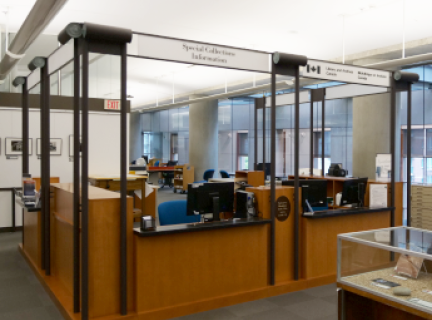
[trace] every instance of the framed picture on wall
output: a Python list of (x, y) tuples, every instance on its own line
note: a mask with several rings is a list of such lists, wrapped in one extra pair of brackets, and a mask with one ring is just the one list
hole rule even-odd
[[(5, 138), (5, 154), (8, 156), (15, 156), (22, 155), (23, 143), (22, 138)], [(32, 138), (29, 138), (29, 155), (32, 155)]]
[[(51, 138), (50, 141), (50, 155), (61, 155), (62, 147), (62, 139), (60, 138)], [(41, 149), (42, 149), (41, 143), (41, 139), (39, 137), (36, 141), (36, 155), (40, 156), (42, 153)]]
[[(69, 157), (73, 157), (74, 155), (74, 135), (70, 135), (69, 138)], [(81, 149), (82, 143), (82, 139), (80, 136), (80, 156), (82, 155), (82, 151), (81, 153), (82, 147)]]

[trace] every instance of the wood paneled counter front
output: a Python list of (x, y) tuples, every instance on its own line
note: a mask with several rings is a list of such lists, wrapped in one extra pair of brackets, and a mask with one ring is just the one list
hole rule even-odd
[[(285, 197), (289, 200), (289, 215), (274, 220), (274, 266), (272, 262), (271, 205), (269, 187), (246, 188), (257, 196), (258, 218), (204, 224), (168, 226), (146, 232), (133, 227), (132, 198), (128, 197), (127, 259), (128, 263), (128, 315), (120, 316), (120, 194), (98, 188), (89, 187), (90, 285), (90, 317), (102, 320), (126, 319), (130, 320), (167, 319), (250, 301), (336, 282), (336, 262), (337, 234), (386, 227), (390, 224), (390, 209), (368, 210), (354, 214), (341, 214), (318, 218), (305, 218), (299, 212), (299, 280), (294, 279), (295, 248), (294, 243), (294, 188), (282, 186), (276, 188), (276, 198)], [(72, 298), (73, 279), (72, 210), (73, 184), (52, 184), (51, 234), (52, 276), (45, 276), (33, 254), (26, 251), (31, 243), (38, 243), (37, 232), (27, 233), (24, 239), (24, 254), (43, 283), (52, 294), (67, 319), (80, 320), (80, 313), (73, 313)], [(269, 283), (273, 265), (275, 280), (274, 286)]]
[[(120, 198), (120, 194), (99, 188), (89, 186), (89, 193), (89, 285), (89, 313), (91, 318), (120, 315)], [(57, 302), (64, 316), (68, 319), (81, 319), (73, 311), (73, 183), (61, 183), (59, 184), (51, 184), (51, 210), (50, 214), (51, 228), (51, 275), (47, 277), (42, 269), (39, 257), (40, 247), (40, 227), (35, 224), (40, 224), (40, 213), (25, 213), (25, 227), (35, 231), (25, 233), (22, 252), (45, 286)], [(127, 240), (128, 254), (128, 306), (130, 311), (134, 311), (133, 298), (134, 287), (133, 270), (133, 199), (128, 196), (127, 203), (128, 227), (129, 231)], [(34, 216), (33, 221), (29, 218)]]

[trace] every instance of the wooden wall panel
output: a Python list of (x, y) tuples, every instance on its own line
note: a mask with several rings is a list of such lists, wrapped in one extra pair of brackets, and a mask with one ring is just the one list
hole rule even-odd
[(42, 268), (41, 261), (41, 212), (29, 212), (26, 210), (24, 210), (24, 228), (23, 226), (24, 239), (23, 248), (29, 257), (38, 268)]
[(332, 275), (336, 276), (337, 266), (337, 235), (343, 233), (355, 232), (389, 227), (390, 211), (383, 212), (365, 213), (339, 217), (334, 217), (318, 219), (303, 219), (302, 241), (305, 245), (305, 251), (303, 256), (305, 268), (305, 277), (309, 279), (323, 276)]
[(264, 225), (186, 233), (142, 238), (135, 236), (136, 281), (137, 285), (136, 298), (137, 311), (142, 312), (175, 306), (253, 290), (266, 287), (269, 282), (269, 274), (268, 257), (269, 253), (268, 238), (268, 226)]
[[(89, 266), (89, 291), (90, 293), (89, 306), (90, 317), (99, 317), (107, 315), (120, 313), (120, 199), (105, 199), (103, 200), (89, 200)], [(128, 288), (128, 309), (133, 311), (133, 294), (134, 290), (133, 267), (133, 207), (132, 198), (128, 196), (128, 209), (127, 213), (128, 229), (127, 238)]]
[[(290, 202), (291, 212), (287, 220), (281, 221), (276, 220), (275, 229), (275, 236), (276, 240), (275, 249), (275, 279), (276, 283), (283, 283), (294, 279), (293, 273), (294, 271), (293, 265), (294, 261), (294, 187), (276, 187), (276, 199), (281, 196), (286, 196)], [(269, 186), (264, 188), (247, 188), (247, 191), (254, 192), (257, 199), (259, 215), (265, 218), (271, 218), (270, 205), (270, 190)]]
[(73, 225), (64, 219), (59, 214), (54, 213), (52, 218), (51, 251), (51, 258), (52, 276), (57, 278), (66, 291), (71, 295), (71, 302), (72, 304), (73, 286)]

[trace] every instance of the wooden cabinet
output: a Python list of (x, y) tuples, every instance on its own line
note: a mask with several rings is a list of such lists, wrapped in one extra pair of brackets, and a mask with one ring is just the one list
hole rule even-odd
[(243, 181), (250, 185), (254, 187), (264, 186), (265, 182), (264, 171), (236, 171), (235, 174), (235, 181)]
[(425, 229), (432, 230), (432, 184), (421, 184), (417, 185), (412, 185), (411, 190), (411, 226), (413, 227)]
[(338, 291), (338, 306), (339, 319), (354, 320), (362, 319), (375, 320), (414, 320), (431, 319), (431, 315), (424, 311), (413, 307), (409, 307), (396, 301), (387, 299), (362, 290), (338, 283), (338, 287), (344, 290)]
[(188, 184), (193, 183), (194, 181), (194, 167), (187, 164), (183, 165), (178, 165), (174, 167), (174, 192), (180, 191), (180, 192), (184, 193), (186, 192), (188, 188)]

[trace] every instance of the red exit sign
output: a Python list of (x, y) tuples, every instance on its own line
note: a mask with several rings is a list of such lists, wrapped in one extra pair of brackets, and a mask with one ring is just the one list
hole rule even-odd
[(107, 110), (120, 110), (121, 108), (120, 100), (104, 100), (104, 109)]

